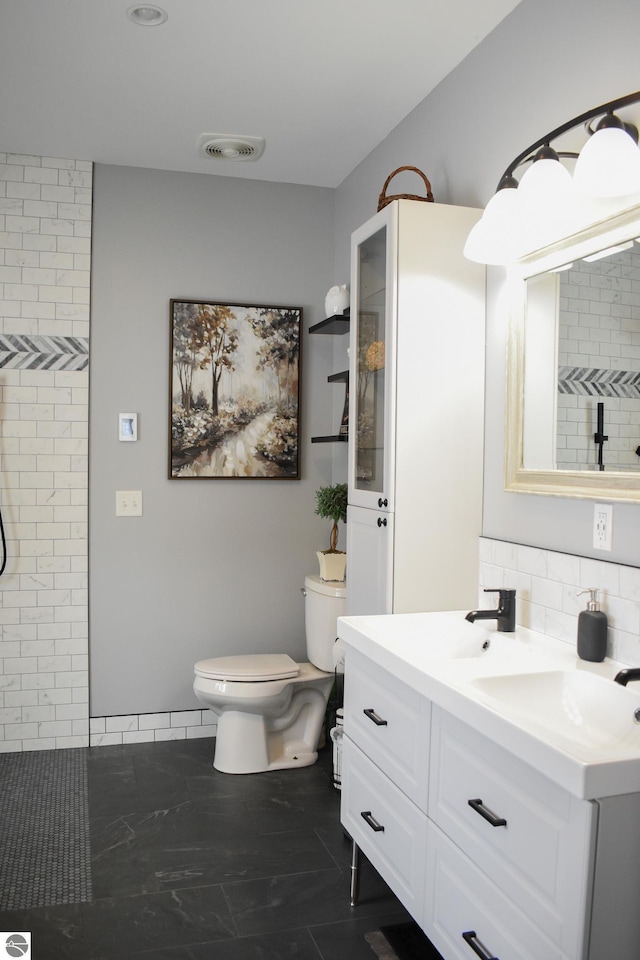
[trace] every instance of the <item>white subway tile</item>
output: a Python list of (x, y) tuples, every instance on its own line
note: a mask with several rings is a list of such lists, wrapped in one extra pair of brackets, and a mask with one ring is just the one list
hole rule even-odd
[(122, 716), (106, 717), (106, 726), (105, 728), (107, 733), (119, 731), (133, 731), (138, 729), (138, 718), (134, 715), (127, 716)]
[(155, 730), (170, 727), (170, 713), (157, 713), (155, 714), (142, 714), (139, 718), (139, 728), (142, 730)]
[(122, 733), (98, 733), (94, 734), (90, 734), (90, 746), (118, 745), (122, 744)]
[(126, 731), (122, 733), (122, 743), (127, 744), (153, 742), (154, 738), (153, 731), (145, 730), (141, 730), (139, 731)]
[(216, 736), (217, 728), (216, 722), (211, 724), (204, 725), (197, 727), (187, 727), (186, 729), (187, 739), (192, 739), (214, 737)]
[(154, 737), (155, 741), (165, 741), (186, 739), (186, 729), (183, 727), (176, 727), (168, 729), (156, 729)]
[(38, 167), (26, 167), (24, 171), (24, 181), (45, 184), (54, 184), (58, 182), (58, 178), (57, 171)]
[(171, 726), (192, 726), (201, 725), (201, 710), (193, 710), (189, 711), (171, 712)]

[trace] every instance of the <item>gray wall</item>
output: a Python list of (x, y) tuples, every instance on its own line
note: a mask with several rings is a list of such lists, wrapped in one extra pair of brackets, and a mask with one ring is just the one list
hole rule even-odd
[[(382, 142), (336, 191), (335, 274), (344, 272), (349, 257), (348, 238), (352, 230), (375, 212), (376, 199), (388, 173), (402, 164), (416, 164), (431, 180), (436, 201), (483, 207), (492, 195), (500, 175), (514, 156), (548, 131), (590, 108), (638, 89), (637, 39), (640, 34), (640, 7), (635, 0), (613, 0), (605, 5), (599, 0), (523, 0), (513, 13)], [(613, 550), (611, 554), (592, 549), (593, 502), (505, 493), (503, 487), (503, 443), (505, 346), (504, 271), (493, 268), (488, 271), (484, 531), (485, 536), (637, 565), (640, 561), (640, 505), (615, 505), (613, 513)], [(416, 180), (395, 178), (400, 191), (416, 192)]]
[[(192, 663), (200, 657), (255, 650), (303, 653), (303, 618), (298, 587), (305, 572), (315, 570), (315, 547), (324, 543), (324, 523), (314, 516), (314, 491), (321, 483), (344, 479), (345, 449), (309, 443), (310, 435), (327, 433), (327, 412), (335, 425), (342, 401), (325, 377), (343, 366), (344, 343), (305, 338), (303, 361), (303, 481), (167, 481), (168, 300), (173, 296), (288, 303), (305, 307), (305, 327), (321, 318), (327, 287), (349, 279), (349, 234), (375, 212), (377, 196), (388, 173), (402, 164), (416, 164), (430, 176), (436, 201), (485, 206), (505, 166), (527, 144), (586, 108), (636, 90), (640, 9), (636, 0), (562, 0), (523, 0), (513, 13), (361, 163), (336, 191), (212, 177), (97, 166), (95, 182), (91, 393), (91, 715), (186, 709), (197, 705), (190, 691)], [(592, 502), (508, 494), (503, 491), (505, 316), (500, 307), (503, 272), (492, 268), (488, 278), (486, 457), (484, 512), (484, 535), (637, 565), (640, 536), (640, 506), (615, 505), (612, 555), (591, 550)], [(145, 515), (140, 519), (114, 518), (116, 489), (143, 489)], [(138, 411), (141, 437), (137, 444), (118, 444), (116, 437), (118, 411)], [(414, 180), (396, 178), (392, 190), (415, 192)]]
[[(175, 297), (302, 306), (305, 330), (324, 316), (324, 297), (332, 281), (333, 190), (218, 177), (98, 165), (95, 170), (92, 300), (90, 562), (91, 716), (190, 709), (200, 706), (191, 692), (193, 662), (201, 658), (238, 652), (284, 652), (304, 658), (303, 604), (300, 590), (305, 574), (318, 572), (315, 549), (327, 546), (331, 523), (315, 516), (315, 488), (332, 480), (332, 445), (310, 444), (311, 435), (329, 433), (334, 389), (325, 379), (333, 370), (332, 338), (304, 335), (302, 357), (302, 480), (168, 480), (169, 299)], [(142, 489), (144, 510), (142, 518), (115, 518), (115, 490)], [(118, 412), (139, 413), (139, 442), (121, 444), (116, 437)]]

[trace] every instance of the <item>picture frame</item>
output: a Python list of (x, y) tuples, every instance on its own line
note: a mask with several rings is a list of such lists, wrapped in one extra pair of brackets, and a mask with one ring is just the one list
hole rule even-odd
[(205, 300), (170, 299), (169, 446), (169, 479), (276, 479), (296, 480), (300, 478), (300, 391), (302, 308)]

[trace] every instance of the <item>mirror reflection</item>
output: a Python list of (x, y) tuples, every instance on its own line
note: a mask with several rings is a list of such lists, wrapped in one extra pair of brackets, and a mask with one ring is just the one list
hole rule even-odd
[(524, 341), (523, 468), (534, 470), (640, 472), (640, 242), (631, 240), (551, 270), (526, 279)]

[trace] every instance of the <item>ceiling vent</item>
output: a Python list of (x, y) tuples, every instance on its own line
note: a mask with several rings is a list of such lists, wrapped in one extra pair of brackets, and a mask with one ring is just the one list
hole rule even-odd
[(265, 141), (262, 137), (206, 134), (199, 139), (199, 149), (206, 156), (214, 159), (239, 162), (256, 161), (263, 154), (265, 147)]

